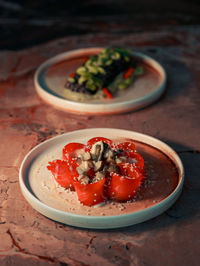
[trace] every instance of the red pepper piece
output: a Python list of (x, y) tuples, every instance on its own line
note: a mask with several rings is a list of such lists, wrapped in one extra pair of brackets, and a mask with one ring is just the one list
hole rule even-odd
[(125, 71), (123, 75), (124, 80), (125, 79), (128, 79), (133, 73), (134, 72), (134, 68), (132, 67), (131, 67)]
[(72, 79), (76, 74), (75, 72), (74, 72), (69, 75)]
[(105, 87), (103, 88), (102, 89), (104, 93), (108, 99), (112, 99), (113, 97), (112, 93), (106, 88)]
[(116, 145), (116, 147), (118, 150), (122, 150), (122, 155), (125, 151), (125, 153), (127, 152), (131, 153), (135, 153), (136, 149), (134, 143), (129, 141), (125, 141), (127, 142), (118, 143), (120, 144)]

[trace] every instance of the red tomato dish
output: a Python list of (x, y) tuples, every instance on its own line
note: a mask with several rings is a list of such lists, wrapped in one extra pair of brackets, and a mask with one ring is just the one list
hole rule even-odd
[(130, 141), (116, 143), (109, 139), (102, 137), (96, 137), (89, 140), (86, 145), (79, 143), (70, 143), (64, 146), (62, 153), (62, 160), (57, 159), (49, 163), (47, 167), (51, 172), (56, 182), (61, 186), (76, 191), (79, 201), (84, 205), (91, 206), (109, 200), (124, 202), (128, 201), (134, 198), (138, 191), (145, 177), (144, 159), (136, 150), (134, 143)]

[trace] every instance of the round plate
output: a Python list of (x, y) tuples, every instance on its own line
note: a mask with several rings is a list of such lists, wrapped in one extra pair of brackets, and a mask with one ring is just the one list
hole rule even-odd
[[(62, 223), (78, 227), (102, 229), (114, 228), (127, 226), (139, 223), (150, 219), (160, 214), (169, 208), (176, 200), (180, 194), (182, 189), (184, 177), (184, 170), (180, 159), (176, 153), (167, 145), (159, 140), (149, 136), (131, 131), (116, 129), (100, 128), (92, 129), (85, 129), (64, 134), (53, 138), (42, 143), (31, 150), (24, 159), (20, 167), (19, 178), (20, 185), (23, 195), (32, 207), (45, 216)], [(33, 191), (35, 187), (32, 187), (33, 179), (38, 178), (32, 174), (32, 169), (41, 164), (41, 159), (46, 158), (46, 163), (44, 164), (45, 170), (48, 161), (58, 158), (56, 154), (62, 151), (62, 149), (67, 143), (74, 142), (86, 143), (87, 140), (96, 136), (100, 136), (112, 139), (126, 138), (130, 138), (149, 146), (155, 150), (161, 151), (173, 164), (177, 168), (178, 176), (178, 181), (171, 193), (159, 202), (149, 207), (145, 207), (141, 210), (133, 211), (127, 214), (113, 215), (98, 215), (77, 214), (72, 212), (59, 210), (59, 204), (57, 208), (52, 207), (36, 196)], [(51, 159), (50, 154), (54, 154)]]
[(132, 52), (132, 55), (140, 60), (144, 70), (144, 74), (135, 78), (135, 79), (131, 86), (121, 95), (110, 100), (106, 99), (102, 100), (95, 100), (84, 102), (77, 102), (66, 99), (64, 95), (64, 86), (70, 73), (75, 72), (78, 67), (83, 64), (83, 63), (88, 56), (96, 54), (100, 52), (103, 48), (88, 48), (86, 49), (81, 49), (67, 52), (58, 55), (48, 60), (41, 65), (35, 73), (34, 82), (36, 90), (40, 97), (46, 102), (54, 106), (55, 108), (70, 112), (77, 112), (83, 114), (108, 114), (125, 112), (140, 109), (150, 104), (159, 98), (165, 89), (166, 81), (166, 75), (165, 71), (161, 65), (153, 59), (141, 53)]

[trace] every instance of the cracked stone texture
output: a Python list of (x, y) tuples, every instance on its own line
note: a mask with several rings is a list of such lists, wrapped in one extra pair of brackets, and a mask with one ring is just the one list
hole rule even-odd
[[(69, 37), (58, 39), (42, 45), (19, 51), (0, 51), (0, 58), (0, 157), (0, 265), (104, 265), (108, 266), (117, 265), (149, 266), (167, 265), (178, 266), (199, 265), (200, 257), (199, 249), (200, 243), (200, 181), (199, 177), (200, 153), (200, 99), (199, 95), (200, 83), (199, 73), (200, 69), (200, 28), (189, 26), (164, 27), (158, 31), (122, 34), (103, 34), (103, 33)], [(147, 222), (126, 228), (111, 230), (92, 230), (80, 229), (57, 223), (41, 215), (30, 206), (23, 197), (19, 188), (18, 175), (20, 165), (24, 157), (31, 148), (45, 140), (62, 133), (80, 129), (95, 127), (111, 127), (132, 130), (151, 135), (168, 143), (180, 156), (183, 162), (186, 174), (183, 192), (177, 202), (167, 211), (161, 215)], [(36, 94), (33, 83), (33, 75), (38, 66), (47, 59), (62, 52), (78, 48), (111, 45), (127, 46), (149, 55), (156, 59), (165, 67), (168, 76), (167, 89), (163, 96), (157, 102), (146, 108), (139, 111), (123, 114), (104, 116), (82, 116), (59, 111), (44, 103)]]

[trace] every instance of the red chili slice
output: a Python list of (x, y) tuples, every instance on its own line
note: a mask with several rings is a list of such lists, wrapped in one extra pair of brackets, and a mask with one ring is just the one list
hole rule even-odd
[(113, 98), (113, 96), (111, 92), (106, 88), (105, 87), (101, 89), (103, 90), (103, 91), (106, 97), (106, 98), (111, 99)]
[(124, 80), (125, 79), (128, 79), (133, 73), (134, 72), (134, 68), (132, 67), (131, 67), (125, 71), (123, 75)]
[(75, 72), (74, 72), (69, 75), (72, 79), (76, 74)]
[(74, 183), (74, 186), (78, 196), (79, 201), (85, 205), (90, 206), (97, 204), (104, 201), (105, 200), (104, 187), (104, 186), (106, 179), (104, 178), (99, 181), (95, 183), (85, 184), (87, 185), (82, 184), (79, 182), (78, 181)]
[(144, 178), (144, 177), (140, 171), (135, 167), (131, 164), (127, 163), (120, 163), (122, 164), (118, 164), (118, 165), (120, 169), (120, 174), (115, 173), (111, 173), (111, 178), (108, 184), (107, 190), (107, 194), (109, 198), (114, 199), (121, 202), (126, 201), (132, 199), (136, 194)]
[(66, 160), (70, 161), (77, 158), (76, 154), (77, 150), (80, 150), (85, 148), (85, 145), (80, 143), (70, 143), (66, 145), (65, 145), (63, 149), (63, 160)]
[(77, 173), (71, 164), (70, 166), (69, 163), (67, 161), (59, 160), (53, 160), (55, 161), (49, 162), (49, 166), (48, 164), (47, 169), (51, 171), (57, 183), (59, 183), (62, 187), (69, 188), (73, 188), (74, 178), (77, 178)]

